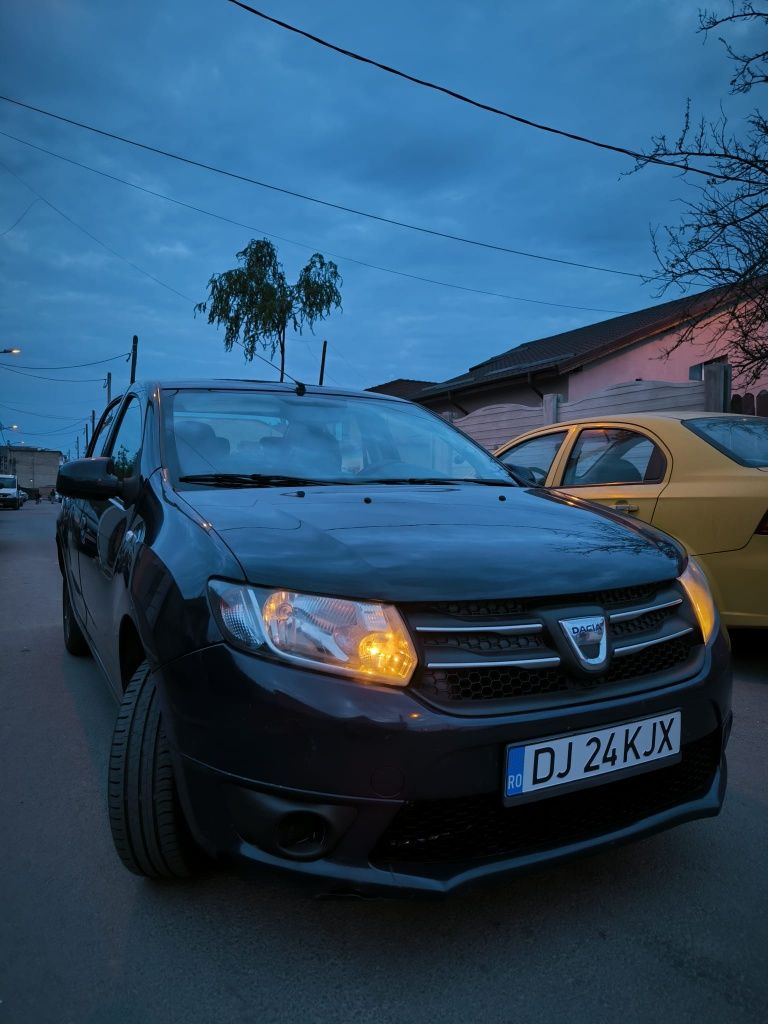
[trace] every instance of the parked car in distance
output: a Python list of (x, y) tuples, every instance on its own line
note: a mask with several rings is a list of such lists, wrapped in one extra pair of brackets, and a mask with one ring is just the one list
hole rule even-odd
[(0, 508), (20, 509), (23, 504), (22, 492), (19, 487), (17, 477), (12, 474), (0, 474)]
[(703, 573), (678, 543), (650, 527), (571, 499), (520, 487), (497, 460), (434, 413), (391, 396), (271, 383), (205, 380), (139, 383), (104, 411), (85, 458), (61, 466), (56, 490), (65, 496), (55, 532), (62, 577), (64, 643), (73, 655), (93, 652), (120, 703), (109, 762), (109, 812), (115, 848), (129, 870), (150, 877), (187, 876), (203, 855), (252, 869), (267, 866), (302, 872), (326, 888), (444, 892), (476, 880), (602, 848), (719, 811), (726, 784), (725, 749), (731, 724), (729, 648)]
[(679, 539), (704, 568), (727, 626), (768, 627), (768, 418), (727, 414), (666, 412), (582, 419), (550, 425), (521, 435), (498, 449), (495, 455), (518, 474), (538, 486), (606, 505), (613, 510), (651, 524)]

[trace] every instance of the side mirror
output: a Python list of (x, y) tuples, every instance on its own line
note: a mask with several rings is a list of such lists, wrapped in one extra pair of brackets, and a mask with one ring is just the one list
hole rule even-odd
[(123, 483), (114, 473), (114, 466), (111, 458), (104, 457), (77, 460), (66, 463), (60, 467), (57, 478), (56, 492), (67, 497), (94, 500), (105, 500), (123, 495)]
[(534, 473), (528, 467), (512, 464), (502, 463), (505, 470), (517, 483), (524, 487), (536, 486), (537, 482)]

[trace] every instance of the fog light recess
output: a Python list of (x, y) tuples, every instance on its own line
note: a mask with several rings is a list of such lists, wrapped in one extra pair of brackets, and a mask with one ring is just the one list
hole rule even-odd
[(332, 831), (327, 821), (320, 814), (304, 811), (296, 811), (284, 815), (278, 823), (276, 840), (278, 848), (285, 856), (300, 860), (309, 860), (323, 856), (329, 846)]

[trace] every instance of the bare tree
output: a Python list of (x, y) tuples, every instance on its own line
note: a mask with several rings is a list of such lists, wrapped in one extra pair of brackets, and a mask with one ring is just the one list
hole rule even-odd
[[(713, 351), (719, 351), (727, 341), (735, 378), (749, 386), (768, 369), (768, 121), (757, 106), (735, 133), (723, 112), (714, 120), (703, 118), (694, 124), (689, 100), (679, 136), (674, 141), (663, 134), (657, 136), (639, 167), (661, 159), (683, 167), (682, 174), (695, 196), (686, 200), (679, 224), (652, 231), (652, 242), (659, 269), (651, 280), (660, 285), (660, 294), (675, 285), (684, 291), (714, 289), (705, 298), (693, 296), (685, 323), (679, 328), (667, 351), (694, 340), (700, 318), (713, 315), (714, 333), (711, 344)], [(705, 34), (747, 24), (750, 30), (751, 53), (741, 52), (724, 38), (720, 38), (735, 68), (730, 82), (731, 92), (743, 94), (768, 83), (768, 48), (756, 44), (761, 33), (768, 34), (768, 6), (745, 0), (732, 0), (729, 15), (699, 11), (699, 30)]]

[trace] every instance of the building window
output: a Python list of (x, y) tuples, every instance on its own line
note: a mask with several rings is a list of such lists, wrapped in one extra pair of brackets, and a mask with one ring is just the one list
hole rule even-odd
[(694, 381), (699, 381), (703, 380), (703, 375), (704, 367), (710, 365), (722, 363), (727, 363), (727, 356), (722, 356), (705, 361), (700, 363), (694, 364), (689, 367), (689, 380)]

